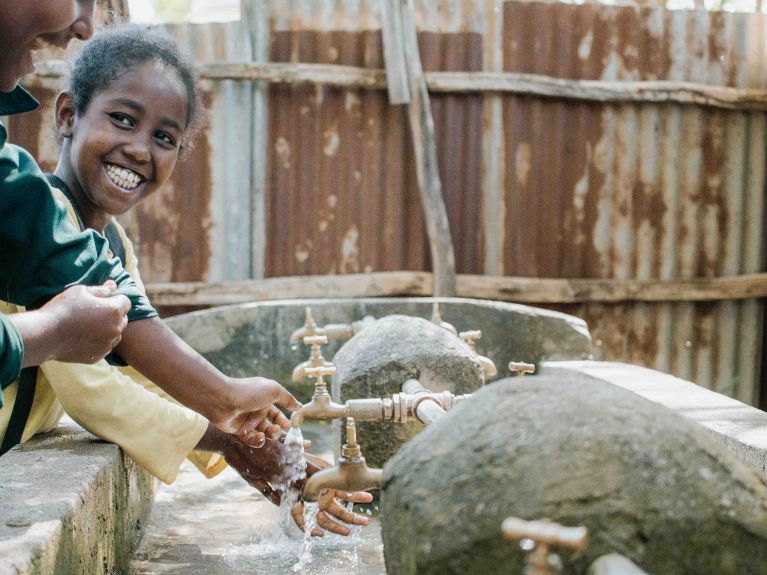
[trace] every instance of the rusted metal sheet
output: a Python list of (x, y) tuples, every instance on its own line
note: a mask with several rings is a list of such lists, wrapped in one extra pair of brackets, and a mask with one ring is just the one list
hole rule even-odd
[[(603, 105), (539, 100), (506, 96), (506, 274), (523, 276), (661, 279), (708, 277), (763, 271), (764, 115), (668, 105)], [(678, 80), (726, 86), (760, 88), (764, 86), (763, 56), (755, 46), (764, 46), (764, 15), (698, 11), (671, 11), (656, 7), (643, 8), (508, 2), (505, 6), (504, 66), (507, 71), (534, 73), (573, 79), (614, 80)], [(598, 305), (571, 307), (565, 310), (587, 319), (595, 337), (597, 357), (645, 364), (752, 402), (757, 396), (761, 346), (761, 303), (751, 300), (742, 303)]]
[[(272, 86), (270, 94), (270, 122), (267, 236), (267, 272), (272, 275), (335, 273), (428, 268), (428, 247), (417, 189), (406, 117), (402, 108), (389, 106), (385, 91), (345, 90), (323, 87)], [(481, 97), (440, 95), (432, 99), (445, 198), (456, 248), (457, 268), (463, 272), (482, 270), (480, 211)], [(380, 32), (328, 32), (301, 30), (273, 32), (271, 60), (277, 62), (331, 63), (374, 68), (383, 68), (383, 50)], [(445, 34), (421, 33), (419, 39), (424, 67), (428, 70), (481, 70), (481, 40), (478, 34), (465, 33)]]

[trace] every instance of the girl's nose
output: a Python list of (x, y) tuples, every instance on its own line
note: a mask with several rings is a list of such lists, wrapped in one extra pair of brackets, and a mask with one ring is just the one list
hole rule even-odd
[(150, 161), (151, 157), (149, 146), (143, 142), (144, 141), (137, 138), (124, 147), (124, 152), (135, 161), (143, 163)]
[(73, 36), (80, 40), (88, 40), (93, 36), (94, 28), (95, 0), (76, 0), (77, 8), (74, 20), (70, 27)]

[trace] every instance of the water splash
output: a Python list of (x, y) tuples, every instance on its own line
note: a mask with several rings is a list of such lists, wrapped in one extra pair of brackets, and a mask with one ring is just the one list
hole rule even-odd
[(282, 474), (273, 480), (273, 487), (280, 490), (283, 494), (279, 508), (279, 519), (280, 531), (283, 537), (288, 535), (290, 527), (293, 523), (291, 511), (299, 499), (300, 493), (290, 487), (306, 477), (306, 462), (304, 458), (304, 439), (300, 428), (292, 427), (286, 434), (284, 442), (285, 450), (282, 462)]
[(312, 556), (313, 538), (311, 534), (315, 527), (317, 527), (317, 516), (319, 509), (319, 503), (304, 502), (304, 533), (303, 546), (299, 557), (299, 561), (293, 566), (294, 573), (304, 573), (304, 570), (312, 560)]

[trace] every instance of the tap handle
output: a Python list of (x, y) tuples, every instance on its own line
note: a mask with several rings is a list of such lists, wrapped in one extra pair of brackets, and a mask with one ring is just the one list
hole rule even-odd
[(335, 366), (320, 366), (316, 367), (308, 367), (304, 370), (307, 377), (311, 377), (317, 379), (315, 386), (324, 386), (325, 384), (323, 377), (329, 375), (333, 375), (337, 372)]
[(520, 362), (515, 362), (513, 361), (508, 363), (508, 369), (513, 372), (520, 376), (522, 376), (528, 373), (535, 373), (535, 365), (530, 363)]
[(548, 520), (539, 520), (529, 521), (514, 517), (507, 517), (502, 524), (502, 531), (505, 538), (511, 540), (530, 539), (538, 545), (544, 545), (554, 547), (562, 547), (574, 550), (583, 550), (588, 546), (589, 540), (588, 530), (585, 526), (573, 527), (567, 527)]
[(476, 353), (476, 341), (482, 337), (482, 332), (479, 330), (470, 330), (468, 331), (461, 332), (457, 335), (469, 346), (469, 348)]
[(303, 343), (307, 345), (323, 345), (328, 343), (328, 339), (326, 335), (308, 335), (303, 337)]

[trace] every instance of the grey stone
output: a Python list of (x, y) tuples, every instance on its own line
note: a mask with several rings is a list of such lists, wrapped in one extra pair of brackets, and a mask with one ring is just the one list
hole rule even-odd
[[(457, 394), (470, 393), (483, 385), (484, 378), (475, 354), (461, 339), (447, 330), (423, 318), (398, 315), (392, 315), (379, 320), (350, 339), (334, 356), (337, 372), (333, 380), (333, 398), (342, 403), (349, 399), (390, 396), (401, 391), (402, 384), (409, 379), (418, 379), (425, 388), (433, 391), (449, 390)], [(417, 422), (404, 424), (389, 422), (359, 422), (357, 426), (357, 436), (368, 464), (379, 468), (405, 443), (421, 431), (423, 425)]]
[(35, 438), (5, 454), (0, 463), (0, 526), (0, 574), (107, 574), (127, 572), (132, 554), (137, 546), (149, 514), (154, 494), (154, 480), (113, 444), (103, 442), (73, 424)]
[[(309, 358), (309, 348), (303, 345), (290, 346), (290, 333), (304, 324), (304, 307), (311, 306), (314, 318), (320, 325), (357, 321), (368, 315), (378, 318), (398, 314), (430, 318), (434, 301), (440, 302), (441, 316), (460, 330), (481, 329), (484, 335), (477, 343), (479, 353), (494, 361), (501, 377), (507, 374), (506, 366), (511, 360), (537, 363), (542, 360), (587, 359), (591, 354), (591, 341), (585, 322), (570, 315), (515, 304), (458, 298), (350, 298), (346, 299), (293, 300), (224, 306), (172, 317), (165, 321), (175, 332), (226, 374), (236, 377), (262, 376), (276, 379), (303, 401), (311, 398), (312, 388), (310, 383), (290, 384), (293, 367)], [(323, 348), (324, 356), (331, 361), (345, 341), (332, 341)]]
[(767, 573), (767, 489), (753, 471), (738, 460), (695, 423), (630, 392), (583, 375), (562, 373), (557, 376), (537, 376), (496, 382), (484, 388), (431, 425), (401, 449), (385, 467), (381, 522), (388, 571), (397, 574), (512, 573), (520, 571), (525, 559), (518, 546), (501, 538), (500, 525), (507, 515), (528, 519), (548, 518), (564, 525), (585, 525), (590, 531), (590, 546), (578, 554), (561, 553), (567, 573), (584, 573), (591, 562), (610, 552), (621, 553), (649, 573), (750, 574)]

